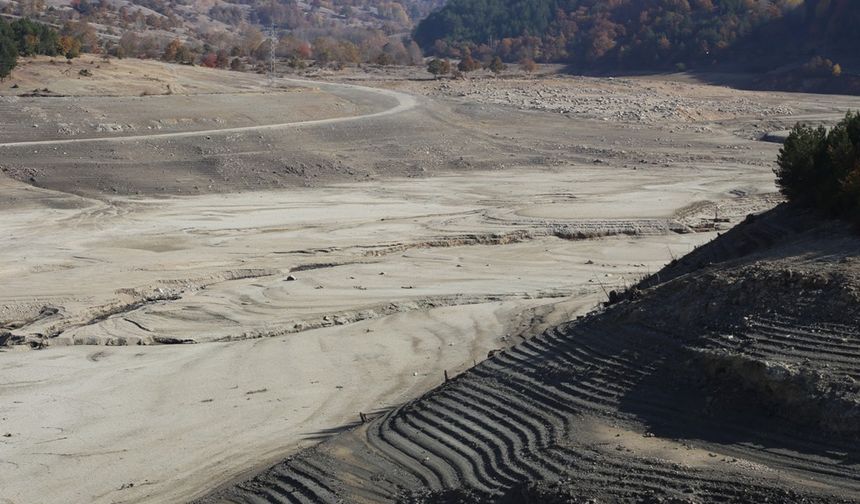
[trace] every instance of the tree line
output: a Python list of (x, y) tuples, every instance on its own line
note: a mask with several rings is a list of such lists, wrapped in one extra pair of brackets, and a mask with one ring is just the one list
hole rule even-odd
[(0, 5), (0, 13), (31, 18), (56, 25), (74, 24), (80, 34), (83, 52), (124, 57), (134, 57), (234, 69), (248, 67), (261, 71), (267, 66), (272, 47), (270, 30), (275, 31), (275, 54), (298, 68), (312, 59), (322, 65), (333, 67), (359, 63), (383, 64), (423, 64), (423, 56), (418, 46), (410, 41), (408, 35), (415, 22), (443, 4), (445, 0), (311, 0), (307, 2), (295, 0), (228, 0), (211, 5), (204, 3), (190, 4), (184, 0), (137, 0), (119, 3), (108, 0), (70, 0), (67, 4), (49, 5), (43, 0), (20, 0)]
[(15, 20), (10, 23), (0, 17), (0, 80), (8, 77), (17, 64), (18, 56), (25, 56), (43, 55), (52, 56), (64, 56), (69, 59), (79, 56), (81, 51), (81, 41), (70, 34), (60, 34), (50, 26), (23, 18)]
[(852, 54), (860, 41), (856, 27), (860, 21), (860, 2), (851, 0), (450, 0), (445, 7), (431, 14), (417, 26), (412, 36), (423, 49), (439, 56), (458, 57), (466, 47), (473, 53), (499, 55), (504, 61), (518, 61), (528, 58), (543, 62), (565, 63), (587, 68), (674, 69), (737, 61), (749, 65), (775, 65), (800, 55), (807, 59), (818, 54)]

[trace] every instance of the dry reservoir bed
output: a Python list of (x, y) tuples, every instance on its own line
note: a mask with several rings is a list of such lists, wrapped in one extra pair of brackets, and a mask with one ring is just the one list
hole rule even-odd
[[(783, 129), (801, 115), (817, 121), (837, 118), (854, 99), (743, 93), (725, 113), (703, 117), (604, 114), (606, 94), (616, 108), (655, 107), (678, 94), (716, 108), (729, 91), (708, 86), (659, 85), (641, 81), (545, 80), (541, 100), (520, 103), (532, 80), (454, 84), (414, 81), (365, 83), (424, 96), (321, 83), (272, 94), (261, 77), (123, 60), (100, 68), (91, 62), (94, 77), (59, 79), (54, 64), (28, 62), (20, 72), (20, 91), (43, 87), (47, 78), (56, 94), (92, 97), (76, 100), (54, 97), (4, 98), (4, 137), (30, 142), (63, 137), (63, 143), (5, 145), (0, 163), (0, 284), (0, 502), (182, 502), (204, 494), (216, 486), (266, 467), (358, 420), (358, 413), (385, 411), (421, 394), (485, 358), (490, 350), (507, 347), (594, 308), (612, 289), (628, 285), (715, 236), (717, 231), (776, 203), (771, 170), (777, 147), (750, 140), (760, 128)], [(181, 120), (155, 128), (153, 118), (121, 111), (155, 103), (188, 105), (173, 111)], [(99, 122), (133, 125), (120, 131), (97, 131)], [(225, 108), (199, 110), (209, 94)], [(248, 131), (248, 125), (285, 124), (290, 126)], [(562, 96), (543, 92), (546, 85), (563, 90)], [(313, 116), (290, 104), (304, 102)], [(70, 101), (81, 104), (65, 117)], [(62, 129), (75, 120), (79, 131)]]
[[(648, 174), (619, 180), (604, 170), (583, 168), (573, 170), (485, 173), (288, 191), (157, 199), (127, 198), (99, 201), (38, 189), (5, 180), (2, 193), (19, 203), (3, 211), (2, 234), (10, 238), (2, 251), (0, 318), (31, 345), (11, 346), (0, 359), (2, 386), (3, 475), (2, 497), (13, 502), (185, 500), (251, 468), (261, 468), (357, 419), (358, 413), (390, 408), (440, 383), (444, 370), (456, 374), (495, 350), (593, 307), (609, 289), (632, 282), (713, 237), (713, 233), (675, 233), (691, 218), (673, 211), (698, 201), (726, 199), (736, 180), (718, 173), (694, 183), (647, 184)], [(769, 199), (743, 196), (732, 200), (736, 219)], [(628, 204), (633, 194), (644, 201), (655, 195), (645, 217)], [(601, 219), (588, 210), (598, 200), (615, 210)], [(43, 351), (22, 351), (32, 345), (50, 345)], [(191, 340), (197, 345), (156, 345)]]

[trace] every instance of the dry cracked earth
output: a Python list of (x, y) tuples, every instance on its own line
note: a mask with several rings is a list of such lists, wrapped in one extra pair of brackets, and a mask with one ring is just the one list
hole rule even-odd
[[(856, 239), (851, 231), (782, 209), (748, 219), (779, 204), (771, 170), (779, 145), (758, 141), (766, 131), (784, 130), (799, 119), (828, 125), (860, 101), (851, 97), (742, 92), (676, 78), (589, 79), (557, 76), (436, 82), (397, 72), (320, 75), (318, 80), (279, 79), (130, 60), (56, 65), (44, 59), (26, 62), (0, 94), (0, 230), (5, 242), (0, 254), (0, 502), (363, 502), (808, 501), (837, 502), (857, 499), (857, 378)], [(91, 69), (92, 77), (79, 77), (76, 64)], [(614, 305), (594, 313), (611, 295)]]

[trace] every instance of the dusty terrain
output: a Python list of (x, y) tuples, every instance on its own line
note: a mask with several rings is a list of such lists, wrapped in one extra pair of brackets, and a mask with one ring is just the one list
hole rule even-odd
[(860, 494), (860, 387), (857, 380), (860, 375), (860, 271), (857, 267), (860, 243), (855, 230), (783, 208), (748, 221), (654, 275), (608, 310), (559, 326), (496, 355), (426, 395), (271, 468), (252, 479), (211, 495), (200, 502), (420, 502), (424, 503), (667, 502), (855, 502)]
[[(4, 88), (0, 146), (0, 235), (7, 237), (0, 253), (0, 371), (4, 379), (0, 387), (0, 502), (131, 502), (186, 501), (265, 468), (353, 424), (361, 413), (378, 414), (393, 409), (484, 360), (490, 351), (508, 347), (592, 310), (613, 291), (630, 286), (745, 218), (776, 205), (771, 168), (779, 145), (757, 141), (757, 131), (783, 130), (800, 117), (829, 122), (860, 102), (850, 98), (748, 93), (665, 79), (541, 79), (538, 98), (522, 101), (532, 79), (443, 83), (363, 74), (320, 76), (324, 81), (281, 79), (145, 62), (91, 63), (93, 77), (61, 73), (46, 59), (25, 64), (18, 89)], [(589, 449), (617, 433), (598, 423)], [(678, 102), (688, 109), (701, 101), (701, 115), (662, 109)], [(638, 120), (612, 112), (626, 108), (642, 111)], [(20, 96), (47, 87), (57, 96)]]

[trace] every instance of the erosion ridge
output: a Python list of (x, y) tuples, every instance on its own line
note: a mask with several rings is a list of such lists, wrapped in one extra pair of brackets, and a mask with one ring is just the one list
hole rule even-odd
[[(216, 283), (270, 276), (277, 274), (277, 270), (263, 269), (238, 269), (225, 271), (202, 278), (193, 278), (178, 280), (159, 280), (147, 286), (117, 289), (115, 293), (117, 298), (109, 304), (91, 307), (83, 313), (67, 314), (62, 307), (44, 306), (38, 313), (25, 320), (0, 321), (0, 335), (6, 334), (11, 343), (26, 344), (34, 348), (52, 344), (105, 344), (113, 345), (140, 344), (146, 342), (174, 342), (173, 338), (161, 336), (151, 336), (143, 338), (133, 335), (120, 338), (93, 338), (76, 340), (73, 336), (64, 339), (65, 333), (84, 327), (91, 326), (115, 317), (119, 317), (145, 331), (149, 332), (136, 322), (129, 320), (126, 316), (141, 308), (154, 303), (181, 299), (184, 294), (203, 289)], [(8, 332), (13, 329), (17, 334)]]
[(783, 205), (743, 223), (648, 278), (603, 311), (551, 329), (485, 361), (425, 395), (294, 456), (252, 478), (206, 496), (198, 503), (325, 502), (583, 502), (587, 501), (694, 502), (850, 502), (860, 493), (860, 334), (860, 260), (860, 238), (852, 228)]

